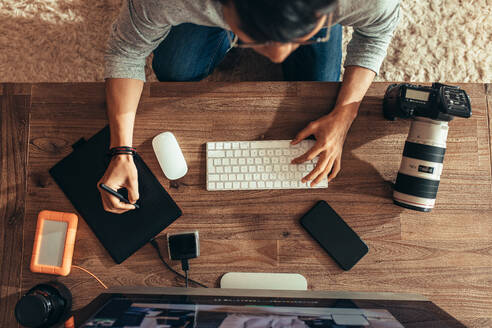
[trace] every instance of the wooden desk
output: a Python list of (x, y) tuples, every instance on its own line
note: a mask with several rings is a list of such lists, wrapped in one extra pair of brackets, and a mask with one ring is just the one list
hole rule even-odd
[[(426, 214), (404, 209), (391, 203), (391, 184), (397, 173), (410, 122), (401, 120), (394, 122), (384, 121), (381, 112), (381, 101), (388, 83), (374, 83), (367, 94), (345, 144), (341, 172), (327, 190), (298, 190), (211, 192), (205, 191), (205, 141), (213, 140), (290, 139), (310, 121), (318, 117), (334, 104), (339, 85), (335, 83), (202, 83), (146, 84), (136, 120), (134, 142), (142, 157), (183, 210), (185, 214), (164, 232), (199, 229), (202, 255), (191, 262), (191, 277), (211, 286), (216, 286), (223, 272), (235, 271), (297, 272), (307, 277), (310, 290), (382, 291), (421, 293), (470, 327), (492, 326), (492, 196), (489, 118), (491, 101), (484, 84), (462, 84), (471, 98), (474, 117), (451, 121), (444, 167), (435, 210)], [(15, 327), (13, 308), (21, 292), (53, 276), (30, 273), (29, 266), (37, 213), (43, 209), (74, 211), (71, 204), (48, 174), (48, 169), (70, 152), (72, 144), (82, 137), (90, 137), (106, 124), (104, 85), (100, 83), (76, 84), (4, 84), (1, 88), (1, 186), (0, 190), (1, 274), (0, 323), (2, 327)], [(145, 246), (121, 265), (114, 263), (82, 219), (79, 223), (73, 263), (90, 270), (109, 286), (131, 285), (176, 286), (184, 283), (162, 266), (150, 244)], [(298, 224), (298, 220), (318, 199), (326, 199), (369, 245), (370, 253), (349, 272), (344, 272), (324, 253)], [(165, 130), (173, 131), (179, 140), (189, 165), (189, 173), (177, 182), (170, 183), (163, 175), (151, 148), (152, 137)], [(57, 278), (72, 289), (76, 308), (83, 306), (102, 291), (95, 280), (80, 270), (73, 269), (69, 277)]]

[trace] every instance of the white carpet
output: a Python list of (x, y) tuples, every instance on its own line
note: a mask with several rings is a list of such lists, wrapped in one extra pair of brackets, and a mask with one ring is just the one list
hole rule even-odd
[[(103, 81), (103, 52), (110, 24), (117, 15), (121, 0), (0, 0), (0, 82), (28, 82)], [(418, 82), (431, 81), (454, 82), (492, 82), (492, 0), (445, 0), (423, 1), (402, 0), (402, 18), (377, 81), (409, 81)], [(348, 28), (344, 30), (344, 45), (348, 40), (351, 32)], [(149, 68), (147, 68), (150, 82), (155, 80)]]

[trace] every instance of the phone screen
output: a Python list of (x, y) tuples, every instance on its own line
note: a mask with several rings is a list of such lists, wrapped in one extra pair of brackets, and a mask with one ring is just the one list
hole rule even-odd
[(300, 223), (332, 258), (336, 261), (341, 268), (345, 270), (350, 270), (368, 251), (368, 247), (359, 237), (343, 220), (325, 201), (319, 201), (310, 211), (301, 218)]

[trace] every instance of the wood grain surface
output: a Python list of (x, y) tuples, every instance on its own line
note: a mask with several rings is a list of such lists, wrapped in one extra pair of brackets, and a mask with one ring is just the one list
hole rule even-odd
[(1, 128), (0, 141), (0, 278), (0, 327), (7, 327), (15, 323), (14, 312), (15, 305), (20, 296), (21, 287), (23, 244), (23, 234), (24, 216), (26, 199), (27, 148), (29, 129), (30, 85), (0, 84), (0, 124)]
[[(393, 206), (391, 187), (399, 168), (404, 144), (410, 124), (408, 120), (386, 121), (382, 116), (382, 98), (388, 83), (373, 83), (363, 102), (345, 143), (341, 172), (328, 189), (209, 192), (205, 190), (205, 143), (209, 141), (236, 140), (290, 139), (309, 122), (328, 112), (334, 105), (339, 84), (308, 82), (199, 82), (195, 83), (146, 83), (136, 118), (134, 143), (142, 157), (184, 212), (183, 216), (161, 233), (160, 244), (165, 250), (165, 233), (199, 229), (201, 244), (201, 257), (190, 261), (190, 277), (211, 287), (217, 285), (221, 276), (228, 271), (263, 272), (297, 272), (307, 277), (310, 289), (421, 293), (469, 327), (485, 327), (492, 323), (492, 194), (489, 118), (487, 106), (491, 104), (483, 84), (462, 84), (472, 101), (473, 115), (470, 119), (455, 119), (450, 124), (445, 162), (435, 209), (426, 214)], [(36, 84), (32, 85), (26, 206), (23, 228), (24, 252), (18, 253), (22, 266), (18, 271), (5, 270), (2, 261), (2, 287), (5, 274), (22, 279), (20, 287), (25, 290), (40, 282), (55, 278), (68, 285), (73, 292), (75, 309), (83, 306), (103, 291), (96, 281), (84, 272), (74, 268), (68, 277), (53, 277), (29, 272), (29, 266), (37, 213), (43, 209), (74, 212), (74, 208), (48, 173), (49, 168), (71, 152), (71, 145), (82, 137), (88, 138), (106, 125), (104, 84), (98, 83), (74, 84)], [(91, 271), (109, 286), (182, 286), (184, 282), (165, 269), (150, 244), (145, 246), (119, 266), (114, 263), (84, 221), (80, 218), (73, 262)], [(320, 199), (325, 199), (368, 244), (370, 251), (350, 272), (343, 272), (307, 234), (298, 223), (299, 218)], [(151, 146), (152, 137), (163, 131), (172, 131), (177, 137), (189, 166), (188, 175), (173, 183), (164, 177)], [(2, 119), (2, 150), (5, 123)], [(8, 251), (3, 240), (3, 255)], [(172, 263), (179, 270), (179, 263)]]

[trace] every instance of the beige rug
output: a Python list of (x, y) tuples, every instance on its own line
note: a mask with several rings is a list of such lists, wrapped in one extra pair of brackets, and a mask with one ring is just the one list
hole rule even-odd
[[(0, 82), (32, 82), (103, 81), (103, 52), (110, 24), (118, 12), (121, 0), (0, 0)], [(388, 55), (377, 78), (378, 81), (409, 81), (418, 82), (431, 81), (454, 82), (492, 82), (492, 0), (445, 0), (423, 1), (402, 0), (402, 19), (388, 52)], [(344, 46), (352, 33), (347, 27), (344, 31)], [(255, 75), (255, 79), (269, 80), (269, 76)], [(150, 81), (156, 80), (151, 71), (147, 68)]]

